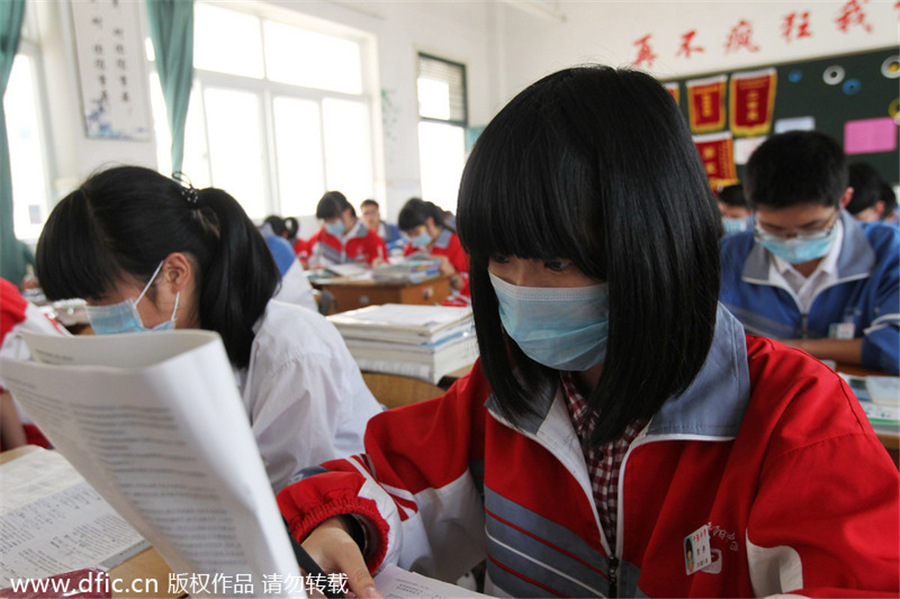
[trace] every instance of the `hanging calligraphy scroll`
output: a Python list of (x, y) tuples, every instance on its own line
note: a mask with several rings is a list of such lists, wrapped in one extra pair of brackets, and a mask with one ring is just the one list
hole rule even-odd
[(129, 139), (149, 139), (151, 130), (147, 101), (146, 80), (143, 70), (141, 35), (138, 18), (139, 3), (119, 0), (76, 0), (71, 2), (83, 115), (87, 137)]
[(768, 134), (771, 128), (775, 97), (777, 78), (775, 67), (755, 71), (733, 74), (730, 81), (729, 100), (729, 109), (731, 121), (731, 132), (737, 136), (755, 136)]
[(722, 75), (703, 79), (687, 80), (686, 85), (688, 94), (690, 127), (693, 133), (705, 133), (722, 130), (725, 126), (726, 121), (725, 114), (725, 87), (726, 77)]

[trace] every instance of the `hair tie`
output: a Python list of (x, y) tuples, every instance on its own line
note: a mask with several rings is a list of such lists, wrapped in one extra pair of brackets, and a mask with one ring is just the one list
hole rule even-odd
[(175, 171), (172, 175), (173, 180), (180, 184), (182, 197), (189, 203), (197, 206), (199, 198), (199, 190), (194, 187), (193, 186), (188, 176), (183, 171)]

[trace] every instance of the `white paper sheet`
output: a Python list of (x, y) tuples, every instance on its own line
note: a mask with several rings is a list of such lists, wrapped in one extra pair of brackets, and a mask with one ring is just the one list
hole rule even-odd
[(453, 584), (447, 583), (405, 570), (395, 565), (387, 565), (374, 578), (376, 587), (385, 599), (403, 599), (428, 597), (434, 599), (467, 598), (485, 598), (489, 596)]
[(2, 494), (0, 510), (0, 588), (9, 586), (14, 578), (43, 578), (64, 572), (87, 567), (112, 568), (149, 547), (148, 543), (109, 506), (62, 456), (55, 452), (41, 449), (18, 458), (0, 467), (0, 487)]
[(264, 581), (274, 576), (295, 577), (300, 574), (244, 410), (225, 351), (218, 334), (193, 330), (63, 338), (26, 333), (26, 340), (37, 363), (3, 359), (0, 363), (6, 384), (55, 446), (105, 499), (157, 549), (175, 573), (200, 574), (252, 582), (254, 595), (261, 595)]

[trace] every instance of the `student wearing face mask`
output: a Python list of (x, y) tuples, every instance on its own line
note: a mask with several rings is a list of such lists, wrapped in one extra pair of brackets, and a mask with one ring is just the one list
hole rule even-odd
[(37, 266), (44, 292), (50, 301), (78, 297), (87, 300), (87, 316), (97, 335), (190, 328), (213, 330), (222, 337), (249, 420), (274, 491), (279, 490), (303, 467), (360, 450), (365, 422), (381, 409), (365, 385), (360, 372), (337, 330), (319, 313), (271, 299), (279, 284), (277, 268), (265, 241), (236, 200), (223, 190), (188, 188), (147, 168), (117, 167), (94, 174), (53, 209), (42, 232), (37, 249)]
[(444, 220), (444, 211), (436, 205), (418, 198), (410, 198), (398, 214), (398, 225), (408, 241), (404, 250), (405, 256), (418, 255), (442, 258), (441, 272), (451, 277), (452, 288), (457, 291), (467, 289), (469, 267), (467, 255), (463, 249), (457, 234)]
[(670, 93), (645, 73), (584, 66), (549, 75), (518, 94), (484, 129), (470, 154), (459, 189), (458, 230), (471, 259), (472, 305), (481, 359), (443, 397), (379, 414), (367, 426), (365, 456), (327, 462), (277, 495), (292, 533), (327, 572), (345, 572), (357, 597), (379, 597), (370, 574), (387, 562), (451, 581), (485, 559), (485, 593), (502, 597), (741, 597), (788, 593), (831, 596), (896, 594), (899, 587), (900, 476), (845, 383), (835, 372), (803, 352), (746, 332), (718, 302), (720, 216), (686, 124)]
[(356, 263), (364, 265), (377, 265), (387, 260), (388, 252), (384, 240), (375, 232), (369, 229), (363, 221), (357, 218), (355, 210), (343, 194), (337, 191), (329, 191), (324, 194), (317, 205), (316, 218), (323, 220), (323, 225), (308, 241), (310, 256), (309, 261), (310, 267), (321, 267), (335, 264)]
[(854, 195), (848, 184), (848, 169), (842, 148), (828, 136), (814, 131), (795, 131), (771, 137), (754, 152), (747, 164), (744, 185), (756, 219), (754, 230), (726, 237), (721, 246), (723, 275), (721, 299), (751, 333), (768, 336), (804, 350), (817, 357), (897, 374), (900, 367), (900, 232), (880, 223), (860, 223), (843, 210)]
[(739, 183), (723, 187), (717, 197), (719, 209), (722, 216), (723, 229), (726, 235), (750, 229), (753, 225), (752, 211), (748, 206), (745, 198), (742, 185)]

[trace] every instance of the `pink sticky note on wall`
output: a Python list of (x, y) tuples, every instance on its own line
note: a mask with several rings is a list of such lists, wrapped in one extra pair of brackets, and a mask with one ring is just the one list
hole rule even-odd
[(844, 149), (846, 154), (855, 154), (885, 152), (896, 150), (898, 137), (897, 125), (892, 117), (882, 117), (878, 118), (849, 121), (845, 123), (844, 132)]

